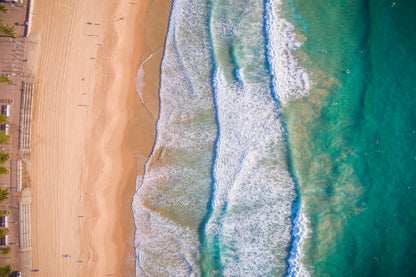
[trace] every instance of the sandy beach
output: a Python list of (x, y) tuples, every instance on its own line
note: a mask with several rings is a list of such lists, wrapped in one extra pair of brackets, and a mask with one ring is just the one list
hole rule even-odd
[[(159, 71), (171, 2), (162, 0), (152, 1), (129, 0), (125, 1), (35, 0), (31, 33), (39, 33), (39, 59), (34, 92), (30, 176), (32, 184), (31, 230), (32, 234), (32, 268), (40, 270), (31, 276), (134, 276), (134, 224), (130, 206), (137, 174), (143, 172), (144, 163), (151, 150), (155, 135), (155, 127), (159, 106), (158, 97)], [(136, 91), (135, 82), (136, 74), (141, 65), (144, 73), (139, 97)], [(72, 258), (64, 258), (69, 253)]]

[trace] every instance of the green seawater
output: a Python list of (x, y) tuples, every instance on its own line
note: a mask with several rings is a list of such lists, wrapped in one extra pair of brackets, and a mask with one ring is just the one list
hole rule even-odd
[(309, 96), (295, 101), (285, 108), (292, 169), (298, 183), (302, 209), (308, 220), (308, 232), (302, 250), (302, 263), (313, 276), (415, 276), (416, 268), (416, 61), (416, 1), (395, 1), (323, 0), (308, 1), (300, 0), (289, 0), (283, 13), (295, 24), (299, 39), (305, 39), (304, 44), (297, 52), (298, 59), (311, 74), (314, 86)]

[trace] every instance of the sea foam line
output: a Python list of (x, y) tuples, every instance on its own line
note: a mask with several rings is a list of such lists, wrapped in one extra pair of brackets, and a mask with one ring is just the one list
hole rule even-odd
[(283, 142), (279, 121), (276, 116), (273, 102), (266, 92), (269, 88), (263, 83), (244, 83), (244, 90), (237, 82), (231, 83), (227, 82), (221, 70), (217, 70), (214, 81), (220, 127), (220, 132), (214, 169), (215, 187), (213, 201), (213, 212), (205, 227), (209, 243), (221, 245), (220, 257), (221, 271), (226, 276), (254, 276), (259, 275), (266, 276), (274, 272), (282, 273), (286, 270), (284, 259), (287, 255), (285, 251), (291, 238), (290, 231), (290, 224), (291, 204), (294, 197), (293, 183), (284, 163), (285, 157), (285, 146)]
[[(264, 45), (264, 38), (262, 33), (264, 8), (262, 3), (257, 1), (249, 1), (243, 6), (231, 1), (226, 6), (222, 1), (217, 1), (210, 23), (210, 32), (214, 49), (215, 61), (215, 71), (212, 82), (218, 125), (218, 130), (215, 160), (213, 170), (213, 191), (211, 212), (204, 227), (205, 234), (206, 256), (216, 256), (208, 262), (223, 276), (258, 276), (283, 275), (287, 270), (287, 252), (291, 239), (291, 208), (295, 194), (293, 183), (286, 164), (286, 147), (280, 121), (270, 88), (270, 78), (264, 66), (266, 60), (265, 53), (260, 50)], [(239, 77), (230, 74), (235, 68), (239, 70)], [(230, 15), (239, 18), (235, 21), (230, 19)], [(223, 50), (232, 45), (231, 51)]]
[(267, 53), (271, 69), (273, 89), (276, 97), (283, 106), (291, 100), (309, 95), (312, 83), (306, 70), (298, 65), (297, 60), (291, 52), (303, 45), (296, 39), (295, 28), (289, 21), (279, 15), (280, 7), (282, 4), (282, 0), (267, 0), (265, 6), (265, 16), (266, 34), (268, 42), (267, 49)]
[[(309, 95), (312, 83), (305, 69), (299, 66), (296, 59), (291, 52), (302, 45), (296, 38), (294, 31), (294, 26), (290, 22), (279, 15), (280, 7), (282, 4), (282, 0), (267, 0), (265, 4), (265, 25), (267, 44), (267, 57), (269, 61), (272, 78), (272, 88), (275, 99), (283, 106), (291, 100)], [(299, 194), (294, 201), (292, 209), (292, 241), (290, 254), (288, 260), (288, 265), (287, 276), (310, 276), (310, 274), (300, 262), (302, 255), (302, 247), (306, 233), (306, 219), (301, 210), (301, 200)]]
[(293, 239), (292, 246), (288, 260), (289, 267), (288, 269), (287, 276), (310, 276), (310, 274), (304, 267), (300, 261), (303, 256), (301, 252), (304, 240), (307, 233), (306, 226), (306, 218), (302, 212), (298, 202), (293, 209), (293, 213), (295, 214), (295, 218), (293, 219), (292, 238)]

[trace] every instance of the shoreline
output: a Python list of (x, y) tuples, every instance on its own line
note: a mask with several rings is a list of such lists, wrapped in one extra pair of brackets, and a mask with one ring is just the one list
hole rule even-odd
[[(151, 153), (156, 137), (156, 125), (159, 114), (159, 91), (161, 64), (164, 51), (165, 41), (169, 22), (172, 0), (154, 0), (154, 1), (143, 3), (142, 9), (136, 19), (135, 26), (144, 26), (138, 29), (137, 37), (138, 46), (134, 48), (137, 53), (141, 48), (140, 59), (136, 60), (132, 59), (130, 65), (133, 70), (129, 79), (134, 81), (131, 86), (132, 86), (127, 105), (130, 103), (131, 107), (128, 121), (124, 131), (124, 140), (123, 144), (126, 150), (130, 155), (134, 156), (135, 164), (130, 168), (130, 172), (125, 176), (126, 184), (126, 188), (123, 193), (124, 202), (129, 204), (121, 214), (121, 217), (125, 216), (125, 220), (121, 221), (126, 223), (123, 236), (127, 245), (129, 244), (130, 248), (124, 257), (125, 265), (134, 269), (134, 275), (128, 276), (135, 276), (136, 258), (134, 246), (135, 242), (135, 235), (136, 227), (134, 221), (133, 212), (131, 206), (133, 196), (136, 191), (136, 182), (138, 175), (144, 175), (145, 164)], [(144, 74), (141, 80), (137, 80), (137, 71), (142, 68)], [(140, 85), (140, 92), (136, 91)], [(133, 264), (129, 263), (130, 259)]]
[[(110, 3), (102, 3), (98, 0), (85, 2), (39, 0), (35, 2), (32, 33), (41, 33), (39, 64), (35, 87), (32, 139), (31, 175), (33, 191), (32, 220), (33, 239), (32, 268), (39, 269), (42, 276), (99, 276), (108, 274), (135, 276), (134, 233), (135, 229), (131, 207), (137, 174), (142, 174), (145, 160), (153, 147), (156, 121), (159, 110), (158, 90), (160, 65), (171, 5), (170, 1), (157, 1)], [(153, 52), (157, 53), (148, 60), (143, 81), (144, 106), (140, 101), (134, 82), (138, 67)], [(64, 258), (64, 254), (72, 254), (72, 259)]]

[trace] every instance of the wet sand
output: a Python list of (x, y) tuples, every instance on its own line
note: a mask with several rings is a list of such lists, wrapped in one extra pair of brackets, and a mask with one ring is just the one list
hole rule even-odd
[[(151, 150), (155, 135), (155, 125), (159, 107), (158, 96), (159, 72), (171, 1), (143, 1), (133, 0), (125, 1), (35, 0), (31, 33), (40, 33), (39, 62), (35, 85), (31, 139), (32, 147), (30, 174), (32, 185), (31, 229), (32, 233), (32, 267), (41, 270), (31, 276), (134, 276), (134, 252), (133, 248), (134, 224), (130, 206), (137, 174), (143, 172), (144, 163)], [(145, 59), (143, 84), (139, 98), (135, 86), (136, 72)], [(71, 254), (72, 258), (65, 258), (64, 254)]]

